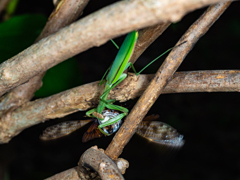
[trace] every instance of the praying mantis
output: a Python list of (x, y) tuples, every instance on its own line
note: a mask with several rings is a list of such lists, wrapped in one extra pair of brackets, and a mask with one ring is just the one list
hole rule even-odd
[[(121, 120), (121, 119), (127, 115), (129, 111), (125, 108), (117, 105), (114, 105), (115, 100), (113, 99), (108, 100), (108, 96), (111, 90), (124, 80), (127, 76), (124, 72), (130, 65), (136, 75), (139, 75), (141, 72), (155, 61), (168, 52), (175, 47), (169, 49), (159, 56), (152, 61), (140, 71), (137, 73), (132, 63), (128, 62), (132, 55), (138, 38), (138, 33), (137, 31), (133, 31), (128, 34), (119, 50), (119, 51), (115, 59), (112, 64), (111, 68), (106, 71), (99, 85), (101, 85), (105, 82), (105, 87), (103, 93), (100, 97), (99, 105), (95, 108), (85, 113), (89, 117), (97, 118), (99, 122), (99, 124), (98, 128), (102, 133), (106, 135), (110, 135), (115, 132), (119, 128), (116, 128), (110, 132), (106, 129), (104, 128), (111, 125), (113, 125)], [(105, 116), (103, 116), (103, 110), (105, 114), (105, 108), (107, 108), (111, 110), (116, 110), (122, 112), (122, 113), (117, 115), (110, 118), (105, 119)], [(107, 76), (105, 75), (107, 74), (108, 70), (109, 70), (109, 72)]]
[[(92, 139), (101, 137), (103, 135), (110, 135), (118, 130), (121, 124), (121, 119), (128, 114), (128, 109), (121, 106), (116, 105), (112, 104), (116, 101), (113, 99), (108, 99), (109, 92), (116, 86), (128, 76), (124, 72), (130, 65), (137, 76), (146, 68), (155, 61), (175, 47), (169, 49), (159, 56), (152, 61), (140, 71), (137, 73), (135, 69), (132, 64), (128, 62), (131, 57), (133, 53), (136, 42), (138, 37), (138, 31), (133, 31), (127, 35), (112, 65), (105, 73), (100, 82), (99, 85), (105, 84), (104, 90), (100, 98), (99, 105), (95, 108), (87, 112), (86, 111), (86, 115), (95, 119), (75, 121), (64, 122), (47, 128), (40, 137), (41, 140), (50, 140), (65, 136), (78, 129), (90, 122), (93, 121), (93, 122), (89, 129), (85, 133), (83, 137), (83, 142), (85, 142)], [(170, 126), (161, 122), (155, 121), (149, 122), (142, 122), (137, 130), (138, 134), (152, 141), (170, 146), (181, 147), (184, 143), (183, 136), (178, 133)], [(152, 119), (156, 119), (156, 116), (152, 116)], [(174, 47), (180, 46), (184, 42)], [(106, 76), (107, 72), (109, 74)], [(122, 113), (117, 112), (121, 111)]]

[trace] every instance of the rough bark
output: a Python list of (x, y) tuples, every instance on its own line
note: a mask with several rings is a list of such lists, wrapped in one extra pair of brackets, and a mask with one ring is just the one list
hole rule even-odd
[(102, 180), (110, 180), (108, 179), (115, 180), (124, 180), (123, 176), (122, 175), (115, 162), (110, 159), (105, 153), (104, 155), (104, 150), (99, 150), (96, 146), (90, 148), (83, 153), (79, 161), (78, 166), (79, 177), (81, 177), (82, 172), (84, 175), (86, 171), (84, 168), (90, 168), (98, 173), (98, 174)]
[[(99, 179), (105, 180), (109, 179), (114, 180), (124, 179), (122, 175), (129, 166), (129, 163), (125, 160), (121, 158), (114, 162), (105, 154), (103, 149), (99, 149), (95, 146), (94, 146), (85, 151), (82, 155), (79, 161), (78, 166), (62, 172), (46, 179), (47, 180), (59, 180), (57, 179), (66, 180), (85, 180), (89, 179), (96, 180), (101, 180)], [(87, 171), (91, 169), (96, 171)]]

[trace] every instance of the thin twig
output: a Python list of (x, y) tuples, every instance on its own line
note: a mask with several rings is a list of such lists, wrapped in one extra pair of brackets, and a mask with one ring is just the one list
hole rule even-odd
[[(87, 4), (89, 0), (62, 0), (57, 6), (50, 16), (43, 30), (39, 36), (36, 41), (37, 42), (46, 37), (56, 32), (60, 29), (70, 24), (76, 20), (80, 15)], [(12, 90), (0, 99), (0, 116), (1, 116), (5, 113), (15, 109), (31, 99), (34, 95), (35, 91), (39, 89), (42, 85), (41, 81), (43, 77), (46, 73), (44, 72), (40, 74), (39, 74), (31, 79), (26, 83), (19, 86)]]
[[(5, 116), (3, 116), (0, 122), (0, 143), (6, 143), (23, 130), (29, 127), (45, 121), (49, 119), (59, 118), (80, 110), (84, 111), (97, 105), (102, 91), (102, 86), (99, 88), (99, 81), (87, 84), (71, 89), (49, 97), (33, 101), (26, 104)], [(224, 70), (204, 71), (180, 72), (176, 72), (172, 78), (164, 89), (162, 93), (166, 94), (171, 93), (207, 92), (240, 92), (240, 71)], [(122, 102), (139, 97), (148, 86), (154, 75), (142, 75), (136, 76), (133, 74), (129, 74), (125, 81), (111, 91), (110, 96), (111, 99), (115, 99)]]
[(182, 62), (188, 53), (200, 37), (204, 35), (215, 21), (217, 20), (230, 4), (231, 2), (221, 3), (212, 6), (208, 8), (206, 12), (194, 23), (182, 37), (176, 45), (180, 44), (186, 41), (186, 42), (172, 51), (161, 66), (153, 79), (148, 87), (138, 101), (130, 113), (125, 120), (124, 124), (121, 127), (106, 150), (105, 153), (114, 160), (117, 159), (122, 152), (124, 147), (129, 141), (135, 132), (139, 124), (147, 113), (148, 111), (159, 96), (168, 82)]
[(168, 21), (175, 22), (179, 20), (187, 13), (193, 10), (213, 3), (227, 1), (225, 0), (197, 0), (193, 1), (185, 0), (175, 0), (171, 1), (167, 0), (131, 0), (127, 1), (121, 1), (102, 9), (88, 16), (50, 36), (31, 46), (27, 49), (6, 61), (0, 65), (0, 95), (19, 85), (27, 82), (31, 78), (43, 72), (61, 62), (71, 57), (92, 47), (102, 45), (110, 39), (128, 32), (134, 30), (150, 26)]

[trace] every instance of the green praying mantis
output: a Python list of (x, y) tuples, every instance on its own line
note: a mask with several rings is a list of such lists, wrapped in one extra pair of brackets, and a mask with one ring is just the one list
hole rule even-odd
[[(117, 105), (112, 104), (116, 101), (113, 99), (108, 99), (108, 96), (111, 90), (115, 87), (127, 77), (127, 74), (123, 72), (130, 66), (133, 70), (136, 75), (138, 75), (145, 69), (154, 62), (175, 47), (169, 49), (159, 56), (152, 61), (140, 71), (137, 73), (132, 63), (128, 62), (132, 55), (138, 38), (138, 31), (134, 31), (129, 33), (126, 37), (117, 54), (115, 59), (112, 64), (111, 68), (110, 68), (106, 71), (99, 84), (100, 85), (104, 84), (105, 82), (105, 87), (103, 92), (101, 96), (100, 97), (99, 105), (95, 108), (86, 112), (86, 116), (97, 118), (99, 122), (99, 124), (98, 128), (102, 133), (106, 135), (112, 134), (103, 129), (105, 128), (104, 127), (112, 125), (120, 121), (124, 117), (129, 113), (128, 109)], [(118, 113), (117, 115), (111, 118), (106, 120), (104, 116), (102, 114), (105, 108), (107, 108), (111, 110), (116, 110), (122, 112), (121, 114)], [(113, 134), (118, 128), (112, 132)], [(106, 75), (108, 71), (109, 71), (108, 75), (106, 76)]]

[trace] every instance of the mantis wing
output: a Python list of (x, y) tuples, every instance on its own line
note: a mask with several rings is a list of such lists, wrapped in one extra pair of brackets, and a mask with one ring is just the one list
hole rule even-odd
[(109, 73), (106, 78), (108, 84), (113, 84), (117, 81), (127, 65), (128, 61), (130, 58), (132, 54), (138, 37), (138, 32), (136, 31), (132, 31), (134, 32), (129, 33), (125, 39), (117, 55), (109, 72)]

